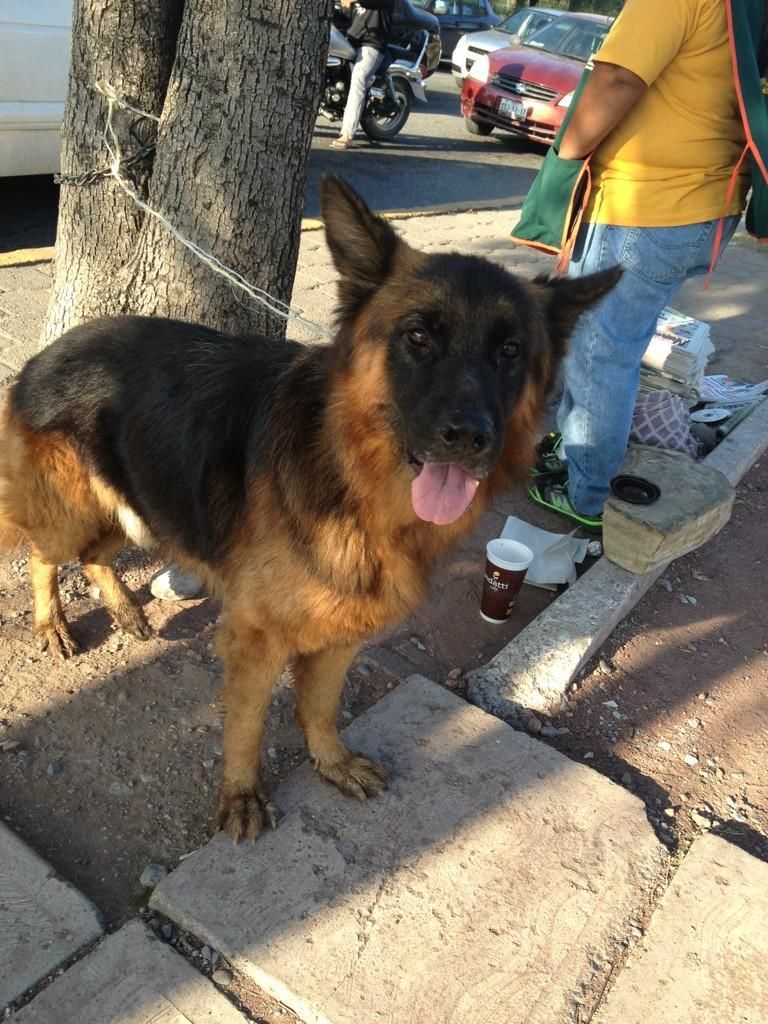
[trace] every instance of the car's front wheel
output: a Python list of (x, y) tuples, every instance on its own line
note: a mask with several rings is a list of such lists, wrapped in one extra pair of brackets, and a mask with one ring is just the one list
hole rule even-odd
[(492, 125), (476, 121), (469, 117), (465, 117), (464, 120), (465, 127), (470, 134), (481, 136), (489, 136), (493, 130), (493, 126)]

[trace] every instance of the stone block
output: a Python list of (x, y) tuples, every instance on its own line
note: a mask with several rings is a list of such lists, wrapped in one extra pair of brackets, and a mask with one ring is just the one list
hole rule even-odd
[(126, 925), (53, 982), (12, 1018), (19, 1024), (246, 1024), (248, 1019), (227, 1000), (209, 981), (137, 920)]
[(0, 1009), (55, 970), (61, 963), (98, 938), (103, 930), (98, 911), (81, 893), (57, 876), (51, 867), (5, 826), (0, 823)]
[(411, 677), (345, 730), (345, 742), (382, 762), (390, 772), (389, 789), (366, 803), (347, 799), (303, 766), (274, 795), (284, 815), (277, 829), (250, 845), (235, 846), (222, 835), (188, 858), (155, 889), (150, 904), (222, 952), (233, 964), (310, 1024), (372, 1024), (376, 1021), (429, 1024), (573, 1024), (575, 998), (589, 1003), (588, 991), (599, 990), (627, 923), (654, 887), (666, 855), (649, 826), (641, 801), (603, 777), (473, 707), (422, 677)]
[(662, 567), (671, 561), (699, 547), (717, 533), (729, 521), (736, 493), (722, 472), (680, 453), (638, 446), (630, 449), (619, 472), (645, 478), (657, 484), (661, 492), (660, 499), (648, 506), (634, 505), (610, 496), (605, 504), (603, 516), (603, 541), (605, 557), (626, 570), (641, 575)]
[(711, 835), (696, 840), (664, 895), (640, 946), (633, 952), (595, 1019), (595, 1024), (737, 1024), (764, 1024), (768, 1019), (768, 986), (765, 979), (768, 960), (768, 865), (722, 839)]

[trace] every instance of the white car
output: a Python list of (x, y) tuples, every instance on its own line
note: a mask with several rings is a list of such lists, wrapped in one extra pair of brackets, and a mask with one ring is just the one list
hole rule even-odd
[(0, 0), (0, 176), (50, 174), (60, 170), (60, 131), (67, 91), (70, 56), (70, 29), (73, 0)]
[(525, 40), (563, 14), (564, 10), (555, 10), (536, 6), (521, 8), (491, 29), (470, 33), (461, 37), (454, 50), (451, 59), (452, 72), (456, 83), (460, 88), (472, 65), (479, 58), (492, 51), (513, 46)]

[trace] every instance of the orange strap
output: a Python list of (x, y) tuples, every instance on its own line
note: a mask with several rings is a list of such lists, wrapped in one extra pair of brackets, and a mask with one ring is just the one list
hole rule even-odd
[(750, 146), (748, 142), (743, 149), (729, 181), (723, 212), (719, 220), (713, 247), (712, 255), (703, 290), (708, 289), (711, 277), (717, 263), (722, 254), (721, 248), (724, 224), (733, 195), (740, 176), (740, 171), (745, 158), (750, 152)]
[(731, 0), (726, 0), (725, 4), (728, 27), (728, 34), (734, 83), (743, 127), (747, 141), (747, 147), (751, 152), (764, 179), (768, 184), (768, 170), (762, 158), (760, 151), (753, 138), (745, 104), (738, 72), (738, 66), (733, 23), (733, 15)]

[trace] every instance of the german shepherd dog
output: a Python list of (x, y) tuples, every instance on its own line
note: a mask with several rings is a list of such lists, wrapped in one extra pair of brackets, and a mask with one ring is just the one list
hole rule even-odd
[(531, 466), (539, 414), (575, 320), (613, 286), (620, 272), (612, 270), (577, 279), (523, 281), (483, 258), (453, 254), (428, 255), (412, 249), (343, 180), (326, 177), (321, 192), (327, 239), (340, 280), (335, 340), (330, 344), (305, 345), (260, 337), (229, 337), (197, 324), (128, 316), (96, 320), (70, 330), (27, 363), (9, 394), (0, 429), (0, 517), (5, 541), (29, 540), (35, 628), (40, 646), (67, 656), (78, 649), (59, 602), (57, 566), (79, 559), (119, 627), (142, 640), (151, 633), (145, 615), (114, 570), (113, 557), (126, 542), (158, 548), (202, 576), (223, 604), (217, 645), (224, 664), (224, 762), (214, 825), (236, 839), (254, 838), (277, 817), (260, 781), (262, 728), (275, 677), (292, 662), (299, 717), (314, 768), (348, 795), (362, 799), (378, 793), (386, 784), (385, 770), (343, 745), (335, 725), (345, 673), (364, 638), (406, 616), (421, 600), (433, 565), (481, 516), (493, 494)]

